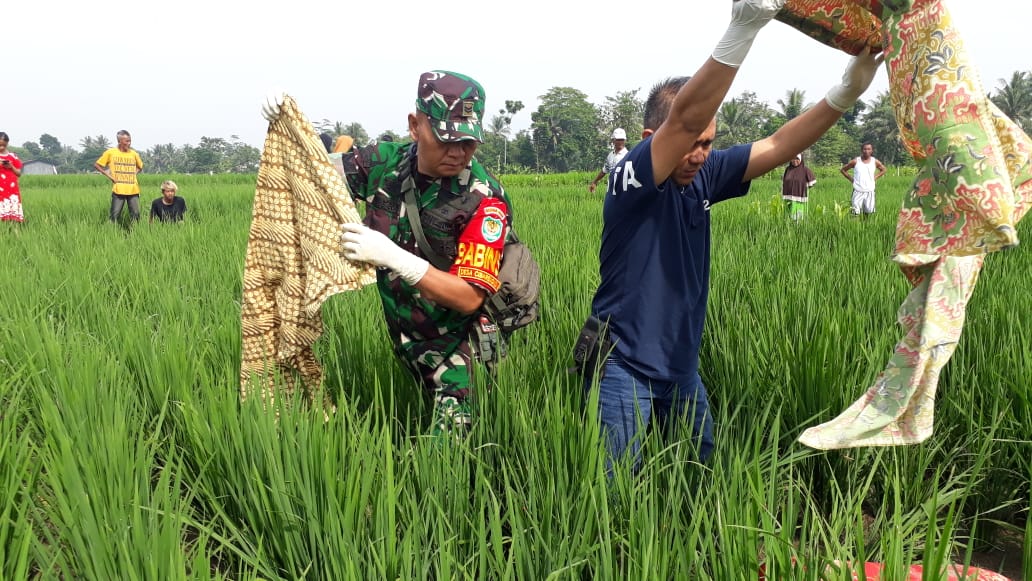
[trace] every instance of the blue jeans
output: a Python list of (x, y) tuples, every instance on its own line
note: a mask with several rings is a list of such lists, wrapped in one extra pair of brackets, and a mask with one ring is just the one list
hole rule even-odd
[(685, 417), (690, 418), (692, 439), (698, 450), (699, 461), (704, 462), (711, 456), (714, 446), (714, 429), (705, 387), (697, 372), (686, 386), (672, 382), (652, 380), (634, 370), (616, 354), (611, 354), (604, 364), (602, 378), (599, 384), (599, 419), (608, 451), (607, 467), (611, 473), (612, 462), (630, 454), (633, 461), (633, 469), (637, 471), (640, 461), (640, 449), (643, 429), (648, 427), (652, 418), (661, 429), (667, 431), (676, 426), (675, 421)]

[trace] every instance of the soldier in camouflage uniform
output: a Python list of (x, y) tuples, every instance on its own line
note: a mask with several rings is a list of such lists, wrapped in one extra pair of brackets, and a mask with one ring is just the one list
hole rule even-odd
[[(479, 311), (486, 297), (499, 289), (498, 271), (508, 229), (508, 204), (499, 182), (472, 156), (482, 139), (482, 119), (485, 106), (484, 91), (478, 82), (461, 74), (433, 70), (420, 76), (415, 112), (407, 116), (411, 143), (381, 142), (345, 153), (342, 165), (354, 196), (368, 205), (364, 225), (344, 225), (343, 242), (345, 257), (378, 265), (378, 285), (388, 329), (399, 358), (434, 398), (435, 412), (432, 432), (438, 433), (469, 424), (474, 352), (470, 340), (475, 325), (481, 325)], [(447, 271), (432, 267), (417, 245), (405, 203), (405, 187), (413, 188), (420, 210), (422, 228), (431, 248), (451, 263)]]

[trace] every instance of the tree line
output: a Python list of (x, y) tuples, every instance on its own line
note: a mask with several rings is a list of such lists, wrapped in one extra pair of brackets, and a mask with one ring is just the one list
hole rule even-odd
[[(257, 171), (260, 158), (260, 150), (239, 140), (234, 134), (229, 140), (218, 137), (202, 137), (198, 144), (177, 146), (171, 143), (158, 145), (138, 151), (144, 163), (144, 173), (253, 173)], [(94, 163), (106, 149), (114, 146), (112, 140), (105, 135), (87, 136), (79, 141), (78, 148), (60, 143), (58, 138), (45, 133), (36, 141), (25, 141), (21, 147), (11, 147), (24, 161), (37, 160), (55, 165), (59, 173), (81, 173), (94, 171)]]
[[(598, 170), (609, 148), (609, 136), (615, 127), (625, 128), (631, 148), (641, 134), (645, 98), (640, 88), (616, 93), (599, 105), (590, 103), (586, 94), (572, 87), (553, 87), (541, 96), (538, 108), (530, 113), (531, 126), (512, 135), (512, 122), (526, 108), (522, 102), (509, 100), (485, 121), (485, 141), (478, 150), (477, 158), (494, 173), (556, 173)], [(901, 143), (890, 96), (885, 91), (868, 100), (860, 100), (807, 152), (810, 165), (840, 165), (857, 154), (862, 143), (871, 142), (878, 158), (888, 165), (912, 164)], [(261, 151), (231, 135), (230, 139), (203, 136), (197, 145), (157, 145), (140, 152), (148, 173), (254, 173), (257, 169)], [(746, 91), (724, 102), (718, 111), (716, 148), (762, 139), (811, 106), (804, 90), (790, 89), (773, 106), (760, 100), (754, 92)], [(36, 159), (53, 163), (61, 174), (92, 171), (94, 161), (112, 144), (106, 136), (84, 137), (77, 148), (64, 145), (52, 135), (42, 134), (37, 142), (25, 142), (21, 148), (13, 148), (25, 161)], [(1032, 71), (1015, 71), (1010, 79), (999, 79), (997, 88), (988, 95), (997, 106), (1027, 132), (1032, 126)], [(408, 138), (390, 130), (372, 139), (361, 123), (324, 120), (312, 123), (317, 132), (333, 136), (350, 135), (358, 146), (385, 139), (400, 141)]]

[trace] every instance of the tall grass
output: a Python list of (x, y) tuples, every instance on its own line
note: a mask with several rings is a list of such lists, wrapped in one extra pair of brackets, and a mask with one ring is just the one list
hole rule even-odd
[[(516, 336), (509, 360), (476, 398), (477, 424), (467, 440), (451, 442), (427, 439), (427, 403), (391, 353), (373, 288), (334, 297), (323, 310), (326, 332), (316, 347), (340, 411), (329, 421), (297, 402), (284, 402), (278, 421), (259, 406), (237, 402), (240, 283), (254, 177), (186, 176), (176, 179), (191, 208), (187, 223), (178, 226), (140, 225), (130, 230), (106, 224), (108, 191), (88, 175), (24, 179), (27, 223), (0, 226), (0, 522), (0, 578), (198, 579), (755, 579), (762, 566), (768, 579), (847, 579), (869, 559), (889, 564), (888, 579), (899, 578), (911, 562), (937, 572), (949, 561), (967, 561), (988, 545), (1022, 537), (1026, 580), (1032, 563), (1028, 512), (1032, 474), (1032, 314), (1025, 289), (1032, 288), (1032, 255), (1025, 247), (990, 257), (971, 303), (962, 342), (940, 381), (935, 436), (922, 446), (818, 453), (794, 443), (801, 429), (830, 418), (863, 393), (886, 361), (898, 336), (894, 314), (908, 287), (889, 259), (895, 216), (907, 177), (879, 182), (879, 213), (864, 221), (845, 216), (849, 184), (831, 175), (817, 186), (808, 219), (797, 225), (782, 219), (775, 178), (757, 180), (749, 197), (714, 207), (713, 279), (701, 368), (716, 414), (718, 447), (710, 464), (699, 466), (684, 438), (648, 436), (641, 472), (607, 479), (590, 395), (568, 371), (571, 347), (596, 286), (601, 196), (587, 194), (585, 176), (521, 177), (511, 180), (518, 229), (543, 265), (543, 320)], [(145, 184), (144, 202), (157, 195), (158, 176)]]

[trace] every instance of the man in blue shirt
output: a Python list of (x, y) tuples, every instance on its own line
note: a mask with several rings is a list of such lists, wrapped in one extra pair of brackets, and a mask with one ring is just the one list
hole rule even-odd
[(882, 59), (865, 52), (850, 61), (841, 83), (830, 90), (825, 99), (763, 140), (722, 150), (711, 150), (716, 131), (715, 115), (758, 31), (776, 14), (785, 0), (733, 0), (733, 21), (715, 50), (693, 77), (668, 80), (654, 87), (646, 103), (643, 139), (611, 173), (603, 211), (604, 224), (600, 252), (601, 281), (592, 304), (592, 315), (607, 325), (613, 350), (602, 365), (599, 387), (599, 414), (611, 462), (630, 453), (634, 468), (638, 465), (640, 428), (648, 425), (653, 415), (658, 423), (688, 415), (701, 462), (713, 451), (713, 425), (705, 388), (698, 373), (698, 359), (706, 308), (710, 262), (710, 209), (714, 203), (747, 194), (751, 180), (783, 165), (818, 140), (855, 103), (870, 84)]

